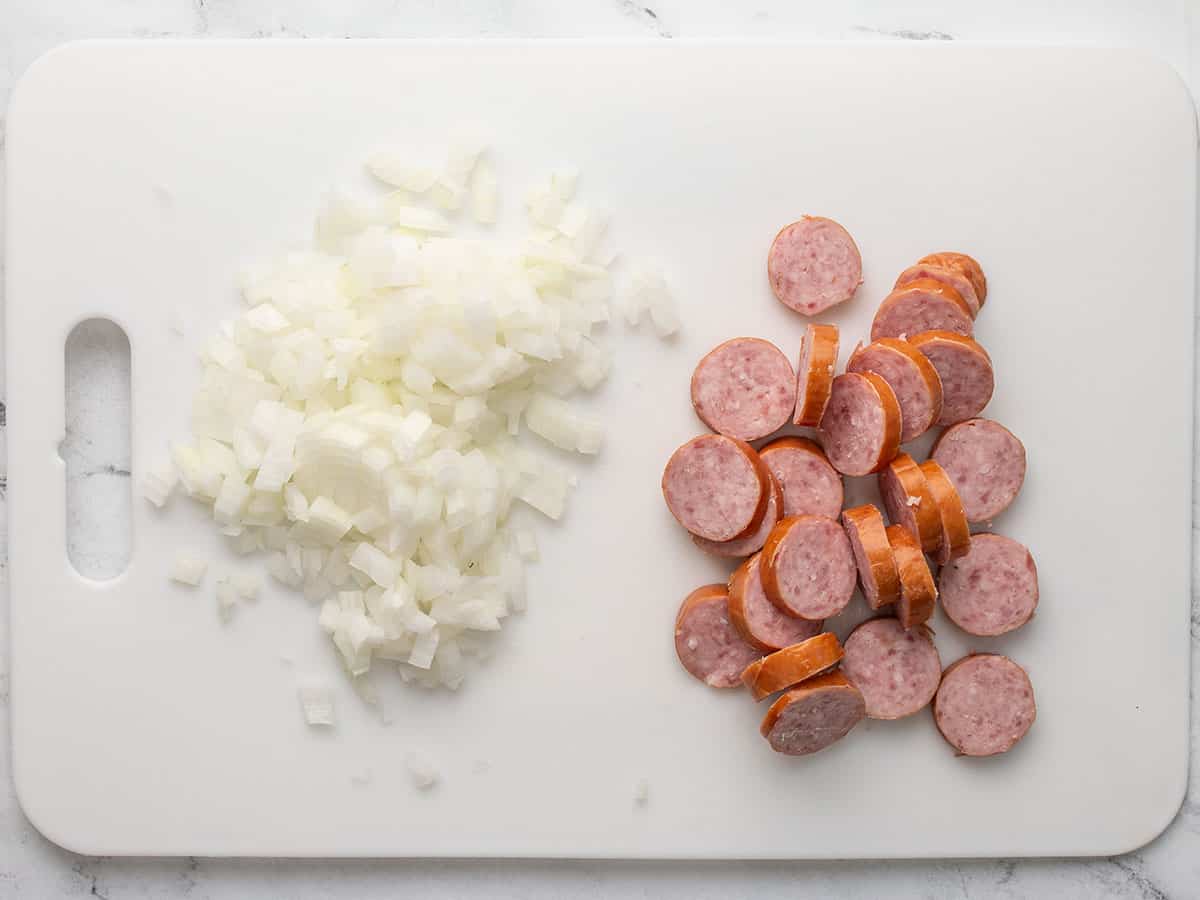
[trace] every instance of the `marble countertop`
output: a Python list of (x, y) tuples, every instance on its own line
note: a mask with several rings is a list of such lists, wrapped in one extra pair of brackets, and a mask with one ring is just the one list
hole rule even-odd
[[(9, 780), (7, 603), (0, 629), (0, 898), (99, 897), (108, 900), (155, 897), (238, 898), (390, 897), (419, 892), (428, 897), (576, 897), (593, 896), (719, 898), (742, 895), (845, 898), (928, 897), (1190, 898), (1200, 895), (1200, 717), (1192, 711), (1193, 761), (1188, 799), (1163, 835), (1138, 852), (1107, 859), (820, 863), (513, 861), (314, 861), (87, 858), (60, 849), (39, 835), (22, 815)], [(1066, 0), (1052, 5), (1039, 0), (932, 0), (906, 4), (869, 0), (846, 4), (799, 4), (785, 0), (486, 0), (294, 0), (286, 5), (268, 0), (4, 0), (0, 5), (0, 110), (5, 108), (14, 82), (38, 55), (63, 41), (89, 37), (362, 37), (445, 36), (784, 37), (829, 40), (961, 40), (1096, 43), (1138, 46), (1172, 62), (1195, 91), (1200, 84), (1200, 5), (1193, 0)], [(84, 477), (128, 479), (128, 469), (101, 452), (81, 469)], [(1193, 597), (1192, 646), (1200, 649), (1200, 605)], [(6, 530), (5, 476), (0, 473), (0, 531)], [(4, 407), (0, 402), (0, 469), (3, 473)], [(5, 119), (0, 111), (0, 155), (4, 152)], [(1200, 666), (1193, 664), (1193, 704)]]

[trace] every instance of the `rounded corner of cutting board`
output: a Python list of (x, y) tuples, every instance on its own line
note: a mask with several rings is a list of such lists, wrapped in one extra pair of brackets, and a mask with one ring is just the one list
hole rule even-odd
[(69, 809), (61, 807), (47, 807), (43, 805), (44, 795), (31, 785), (31, 776), (22, 774), (20, 747), (14, 730), (12, 745), (12, 776), (14, 791), (21, 813), (39, 834), (49, 842), (66, 851), (78, 855), (93, 856), (106, 855), (105, 849), (93, 841), (95, 836), (75, 831), (76, 822)]
[(1092, 856), (1115, 857), (1139, 851), (1156, 840), (1166, 831), (1179, 815), (1187, 796), (1189, 764), (1188, 753), (1185, 748), (1181, 764), (1177, 768), (1177, 784), (1164, 794), (1165, 800), (1161, 804), (1149, 807), (1136, 819), (1132, 814), (1118, 823), (1112, 834), (1097, 842), (1100, 848), (1087, 854)]
[[(98, 40), (73, 40), (53, 46), (36, 57), (18, 78), (11, 91), (8, 106), (9, 126), (11, 130), (21, 107), (38, 99), (37, 95), (41, 91), (58, 88), (70, 88), (70, 83), (63, 78), (75, 64), (75, 59), (81, 54), (89, 54), (92, 49), (106, 42)], [(65, 66), (67, 72), (60, 71)], [(31, 99), (27, 99), (27, 95), (32, 95)]]
[(1144, 82), (1146, 90), (1135, 92), (1161, 101), (1169, 96), (1171, 101), (1177, 105), (1179, 115), (1186, 120), (1192, 144), (1196, 144), (1200, 137), (1198, 130), (1196, 98), (1184, 77), (1167, 59), (1148, 49), (1129, 47), (1117, 51), (1130, 68), (1132, 74)]

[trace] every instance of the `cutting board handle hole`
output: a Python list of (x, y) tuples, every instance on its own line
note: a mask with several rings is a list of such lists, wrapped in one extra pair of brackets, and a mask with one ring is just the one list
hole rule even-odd
[(109, 580), (121, 574), (130, 562), (132, 539), (131, 429), (131, 354), (129, 341), (123, 329), (110, 320), (97, 318), (82, 321), (71, 330), (65, 345), (65, 435), (58, 447), (66, 477), (66, 548), (69, 561), (80, 575), (93, 580)]

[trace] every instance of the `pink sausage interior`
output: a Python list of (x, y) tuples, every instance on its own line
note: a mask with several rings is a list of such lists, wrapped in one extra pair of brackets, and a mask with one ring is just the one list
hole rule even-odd
[(1039, 597), (1037, 568), (1027, 548), (1012, 539), (997, 534), (981, 533), (973, 536), (968, 553), (950, 561), (939, 572), (939, 588), (943, 610), (951, 620), (968, 633), (981, 636), (997, 636), (1014, 630), (1029, 620), (1035, 612)]
[(841, 513), (844, 497), (842, 478), (825, 459), (812, 451), (795, 447), (782, 446), (762, 452), (761, 457), (780, 484), (784, 495), (784, 516), (811, 515), (821, 515), (835, 518)]
[(883, 345), (873, 344), (861, 349), (853, 355), (847, 367), (847, 371), (856, 372), (872, 371), (881, 376), (892, 387), (901, 410), (902, 418), (900, 441), (906, 442), (919, 436), (930, 428), (940, 410), (936, 405), (937, 398), (914, 361), (901, 352)]
[(982, 654), (964, 659), (947, 669), (935, 700), (935, 718), (939, 729), (948, 742), (960, 752), (969, 756), (985, 756), (1007, 751), (1024, 736), (1037, 715), (1032, 686), (1026, 673), (1015, 663), (1003, 656)]
[(774, 344), (759, 339), (743, 338), (729, 341), (717, 347), (702, 359), (693, 376), (691, 387), (693, 405), (702, 421), (717, 432), (748, 441), (756, 440), (770, 434), (789, 422), (795, 407), (796, 376), (788, 359)]
[(759, 561), (757, 557), (749, 564), (745, 592), (745, 615), (751, 635), (763, 643), (778, 650), (815, 636), (822, 630), (823, 621), (812, 621), (786, 616), (773, 605), (767, 597), (762, 585)]
[(728, 688), (741, 686), (741, 673), (752, 662), (763, 655), (743, 640), (730, 621), (726, 595), (715, 595), (711, 599), (695, 604), (677, 625), (675, 639), (677, 654), (684, 668), (695, 677), (712, 687)]
[(872, 341), (885, 337), (904, 339), (925, 331), (938, 330), (950, 331), (967, 336), (973, 336), (973, 321), (957, 304), (941, 295), (919, 289), (905, 288), (890, 295), (881, 303), (873, 322), (870, 336)]
[(932, 340), (921, 345), (919, 349), (937, 370), (943, 386), (943, 409), (937, 424), (950, 425), (978, 416), (990, 400), (994, 389), (994, 372), (990, 360), (978, 349), (949, 341), (941, 340)]
[(790, 755), (805, 755), (821, 750), (841, 739), (865, 717), (865, 705), (861, 693), (849, 685), (819, 687), (802, 694), (785, 708), (767, 735), (771, 747), (778, 752)]
[(754, 520), (762, 494), (763, 486), (753, 462), (737, 444), (725, 438), (709, 435), (693, 440), (679, 448), (669, 461), (663, 480), (663, 491), (668, 507), (679, 522), (693, 535), (715, 541), (728, 541), (742, 534)]
[(949, 477), (958, 493), (969, 522), (987, 522), (1008, 507), (1019, 493), (1026, 474), (1026, 452), (1020, 441), (1000, 424), (984, 419), (972, 419), (951, 427), (940, 437), (932, 455)]
[(883, 405), (875, 388), (867, 379), (858, 374), (848, 373), (835, 378), (829, 402), (819, 428), (821, 443), (830, 461), (839, 472), (851, 475), (866, 475), (874, 469), (882, 452), (885, 440), (885, 415)]
[(859, 250), (847, 231), (837, 223), (822, 217), (806, 217), (782, 229), (774, 240), (768, 254), (768, 275), (773, 290), (780, 301), (795, 311), (808, 315), (813, 315), (850, 298), (862, 280), (862, 264)]
[(848, 604), (855, 588), (856, 568), (848, 538), (836, 521), (826, 517), (808, 516), (800, 519), (790, 527), (774, 556), (775, 575), (784, 603), (793, 614), (810, 620), (821, 620), (837, 614)]
[(925, 629), (904, 629), (895, 618), (881, 618), (866, 622), (854, 630), (845, 642), (842, 669), (847, 678), (861, 691), (866, 702), (867, 715), (872, 718), (895, 719), (910, 715), (924, 708), (932, 699), (939, 685), (942, 669), (937, 650)]

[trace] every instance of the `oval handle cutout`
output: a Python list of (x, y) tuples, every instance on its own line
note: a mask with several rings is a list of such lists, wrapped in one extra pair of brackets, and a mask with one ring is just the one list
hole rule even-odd
[(69, 561), (79, 575), (96, 580), (109, 580), (121, 574), (130, 562), (132, 541), (131, 432), (131, 354), (129, 340), (121, 327), (106, 319), (88, 319), (74, 326), (65, 344), (65, 436), (58, 449), (65, 466), (66, 490), (66, 548)]

